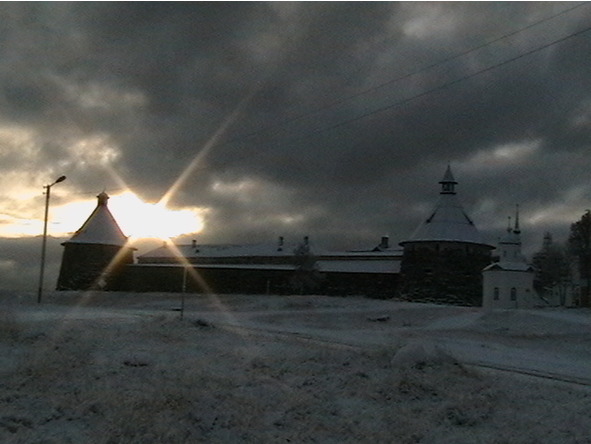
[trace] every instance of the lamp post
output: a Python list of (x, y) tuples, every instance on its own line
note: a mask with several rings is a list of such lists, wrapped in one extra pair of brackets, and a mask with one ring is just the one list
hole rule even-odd
[(44, 272), (45, 264), (46, 247), (47, 233), (48, 213), (51, 187), (56, 184), (62, 182), (66, 179), (66, 176), (61, 176), (51, 184), (44, 186), (46, 190), (45, 208), (44, 219), (44, 227), (42, 241), (41, 261), (39, 281), (37, 302), (40, 303), (41, 301), (43, 289)]

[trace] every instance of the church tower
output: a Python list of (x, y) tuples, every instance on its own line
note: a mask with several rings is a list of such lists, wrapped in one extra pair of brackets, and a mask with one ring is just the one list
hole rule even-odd
[(521, 250), (521, 231), (519, 227), (519, 212), (517, 207), (514, 229), (509, 225), (505, 236), (500, 239), (497, 250), (498, 254), (498, 260), (483, 269), (483, 305), (484, 309), (503, 308), (532, 308), (536, 295), (533, 287), (534, 275), (534, 269), (527, 261)]
[(124, 235), (107, 206), (109, 196), (103, 191), (97, 196), (98, 202), (97, 206), (78, 231), (67, 241), (63, 243), (64, 250), (60, 272), (57, 285), (57, 290), (79, 290), (98, 289), (105, 290), (114, 289), (117, 285), (117, 280), (124, 265), (133, 263), (133, 249), (127, 245), (128, 238)]
[(465, 213), (457, 197), (456, 190), (457, 183), (449, 165), (440, 183), (441, 186), (439, 200), (432, 212), (417, 228), (410, 238), (400, 243), (404, 250), (401, 265), (401, 295), (411, 300), (415, 300), (468, 305), (480, 305), (482, 292), (482, 270), (490, 261), (490, 252), (495, 247), (484, 242), (472, 219)]

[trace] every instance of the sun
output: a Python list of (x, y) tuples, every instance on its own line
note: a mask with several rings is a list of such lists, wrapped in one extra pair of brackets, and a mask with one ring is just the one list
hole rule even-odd
[[(149, 203), (144, 201), (131, 191), (127, 190), (123, 193), (111, 195), (108, 202), (108, 207), (124, 234), (132, 241), (143, 238), (167, 240), (178, 236), (199, 233), (204, 229), (204, 219), (207, 213), (207, 208), (193, 206), (180, 209), (173, 209), (159, 203)], [(78, 230), (96, 207), (97, 203), (96, 199), (75, 200), (69, 199), (70, 195), (62, 192), (62, 200), (70, 201), (60, 205), (50, 205), (48, 221), (48, 235), (56, 237), (68, 237)], [(0, 212), (0, 237), (16, 238), (40, 235), (43, 230), (43, 220), (38, 217), (42, 210), (20, 204), (18, 201)]]
[(111, 196), (108, 205), (113, 215), (124, 233), (134, 239), (147, 238), (170, 239), (185, 234), (200, 232), (204, 227), (203, 216), (205, 211), (197, 207), (192, 207), (181, 209), (171, 209), (162, 204), (144, 202), (134, 192), (128, 191), (121, 194)]

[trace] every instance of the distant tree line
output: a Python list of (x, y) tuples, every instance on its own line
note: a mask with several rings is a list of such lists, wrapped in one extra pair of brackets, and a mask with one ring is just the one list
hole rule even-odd
[(571, 224), (569, 236), (566, 243), (555, 243), (550, 232), (545, 233), (541, 249), (533, 255), (532, 261), (535, 268), (535, 274), (534, 287), (542, 297), (550, 292), (558, 292), (561, 304), (565, 303), (564, 299), (567, 291), (578, 279), (579, 290), (577, 304), (585, 306), (589, 305), (591, 289), (591, 213), (588, 209), (577, 222)]

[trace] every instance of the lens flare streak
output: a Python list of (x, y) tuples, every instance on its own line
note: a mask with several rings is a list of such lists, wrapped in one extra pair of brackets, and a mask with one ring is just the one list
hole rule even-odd
[(205, 144), (189, 164), (182, 172), (170, 188), (162, 197), (159, 202), (159, 204), (166, 205), (197, 167), (202, 160), (212, 149), (227, 130), (235, 121), (246, 105), (256, 93), (260, 87), (258, 88), (253, 88), (250, 93), (244, 97), (226, 119), (225, 119), (217, 130)]

